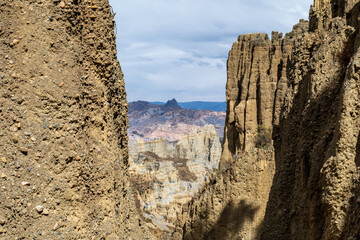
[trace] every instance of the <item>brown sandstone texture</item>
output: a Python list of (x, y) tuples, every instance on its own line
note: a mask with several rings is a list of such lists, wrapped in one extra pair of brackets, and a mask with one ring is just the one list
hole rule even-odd
[(254, 34), (240, 35), (229, 53), (228, 65), (227, 98), (227, 112), (222, 156), (220, 166), (222, 171), (204, 191), (184, 211), (188, 219), (184, 228), (184, 239), (254, 239), (264, 217), (266, 205), (275, 169), (274, 152), (272, 141), (273, 124), (279, 121), (280, 110), (287, 87), (288, 77), (287, 67), (292, 58), (292, 50), (295, 42), (299, 40), (307, 29), (308, 22), (302, 21), (293, 27), (293, 31), (282, 38), (282, 34), (272, 32), (272, 40), (265, 34)]
[(148, 239), (147, 232), (138, 216), (127, 176), (128, 160), (126, 130), (128, 126), (126, 97), (122, 72), (116, 56), (113, 14), (107, 0), (75, 0), (71, 1), (45, 0), (22, 1), (18, 0), (1, 0), (0, 5), (0, 173), (0, 239)]
[[(273, 36), (271, 47), (266, 35), (256, 34), (241, 36), (230, 51), (228, 65), (227, 101), (228, 105), (221, 167), (223, 171), (183, 212), (189, 216), (183, 228), (184, 239), (360, 239), (360, 193), (359, 189), (360, 157), (360, 50), (359, 22), (360, 8), (360, 1), (323, 1), (315, 0), (310, 10), (309, 29), (306, 30), (306, 22), (302, 21), (283, 40)], [(259, 162), (267, 163), (263, 169), (258, 167)], [(270, 131), (272, 140), (268, 141), (266, 131)], [(268, 156), (258, 156), (267, 152)], [(282, 42), (276, 45), (273, 40)]]
[(274, 139), (276, 170), (262, 230), (261, 239), (360, 239), (359, 189), (360, 121), (360, 81), (359, 20), (360, 6), (359, 1), (315, 1), (310, 11), (310, 30), (301, 41), (296, 43), (294, 49), (294, 60), (290, 69), (289, 86), (285, 101), (279, 126), (273, 135)]

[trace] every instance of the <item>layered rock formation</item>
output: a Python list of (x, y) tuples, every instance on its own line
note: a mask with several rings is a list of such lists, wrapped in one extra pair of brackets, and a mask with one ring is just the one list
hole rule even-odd
[[(360, 93), (359, 76), (360, 72), (359, 33), (359, 23), (360, 5), (358, 1), (323, 1), (315, 0), (310, 12), (309, 31), (306, 30), (306, 22), (302, 21), (283, 39), (273, 36), (272, 45), (265, 35), (257, 34), (240, 36), (229, 55), (227, 93), (228, 107), (221, 165), (224, 172), (205, 188), (201, 196), (195, 199), (184, 211), (189, 217), (183, 228), (184, 239), (360, 239), (359, 224), (359, 185), (360, 123), (359, 118), (360, 110), (359, 101)], [(273, 145), (267, 138), (272, 135)], [(267, 152), (268, 156), (259, 155)], [(266, 133), (272, 131), (271, 135)]]
[[(213, 125), (207, 125), (199, 132), (190, 134), (182, 138), (176, 143), (169, 143), (163, 140), (147, 142), (139, 142), (135, 147), (130, 149), (130, 165), (131, 179), (134, 186), (138, 191), (138, 195), (139, 207), (144, 218), (148, 220), (148, 225), (159, 238), (161, 236), (166, 238), (175, 228), (175, 224), (178, 220), (182, 220), (181, 211), (184, 204), (190, 201), (193, 196), (197, 194), (218, 167), (220, 159), (221, 147), (216, 131)], [(160, 234), (162, 230), (164, 234)]]
[(31, 1), (5, 0), (1, 2), (0, 47), (0, 132), (0, 239), (54, 239), (58, 237), (66, 239), (147, 239), (147, 232), (137, 214), (126, 171), (128, 166), (127, 139), (126, 130), (128, 126), (126, 97), (122, 72), (116, 56), (113, 14), (107, 0), (78, 1), (69, 1), (37, 0)]

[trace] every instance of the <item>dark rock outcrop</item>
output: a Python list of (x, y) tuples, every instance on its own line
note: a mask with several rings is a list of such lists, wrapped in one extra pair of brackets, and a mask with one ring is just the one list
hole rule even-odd
[(172, 99), (167, 101), (167, 103), (163, 106), (164, 108), (173, 109), (177, 109), (181, 108), (178, 104), (175, 98)]

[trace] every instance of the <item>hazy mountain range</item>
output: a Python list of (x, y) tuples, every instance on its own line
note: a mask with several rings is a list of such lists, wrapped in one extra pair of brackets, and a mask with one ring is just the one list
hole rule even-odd
[[(225, 112), (226, 110), (226, 102), (218, 102), (198, 101), (192, 101), (190, 102), (177, 102), (177, 104), (181, 107), (185, 109), (204, 110), (208, 110), (221, 112)], [(163, 102), (150, 102), (150, 103), (158, 105), (164, 105), (167, 103)]]
[[(177, 141), (182, 137), (192, 132), (195, 132), (199, 130), (204, 126), (210, 124), (214, 125), (218, 135), (222, 139), (224, 130), (225, 116), (225, 111), (217, 111), (206, 109), (186, 109), (180, 106), (174, 98), (165, 104), (156, 104), (144, 101), (129, 102), (129, 109), (128, 113), (130, 126), (128, 130), (128, 134), (131, 140), (136, 140), (140, 137), (147, 141), (162, 138), (169, 141)], [(201, 107), (201, 103), (200, 105), (193, 104), (193, 107)]]

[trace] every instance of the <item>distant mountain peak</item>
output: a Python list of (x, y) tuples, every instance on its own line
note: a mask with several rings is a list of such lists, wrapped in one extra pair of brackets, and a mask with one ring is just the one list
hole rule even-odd
[(164, 107), (169, 108), (181, 108), (178, 104), (176, 99), (174, 98), (172, 99), (167, 101), (167, 102), (164, 106)]

